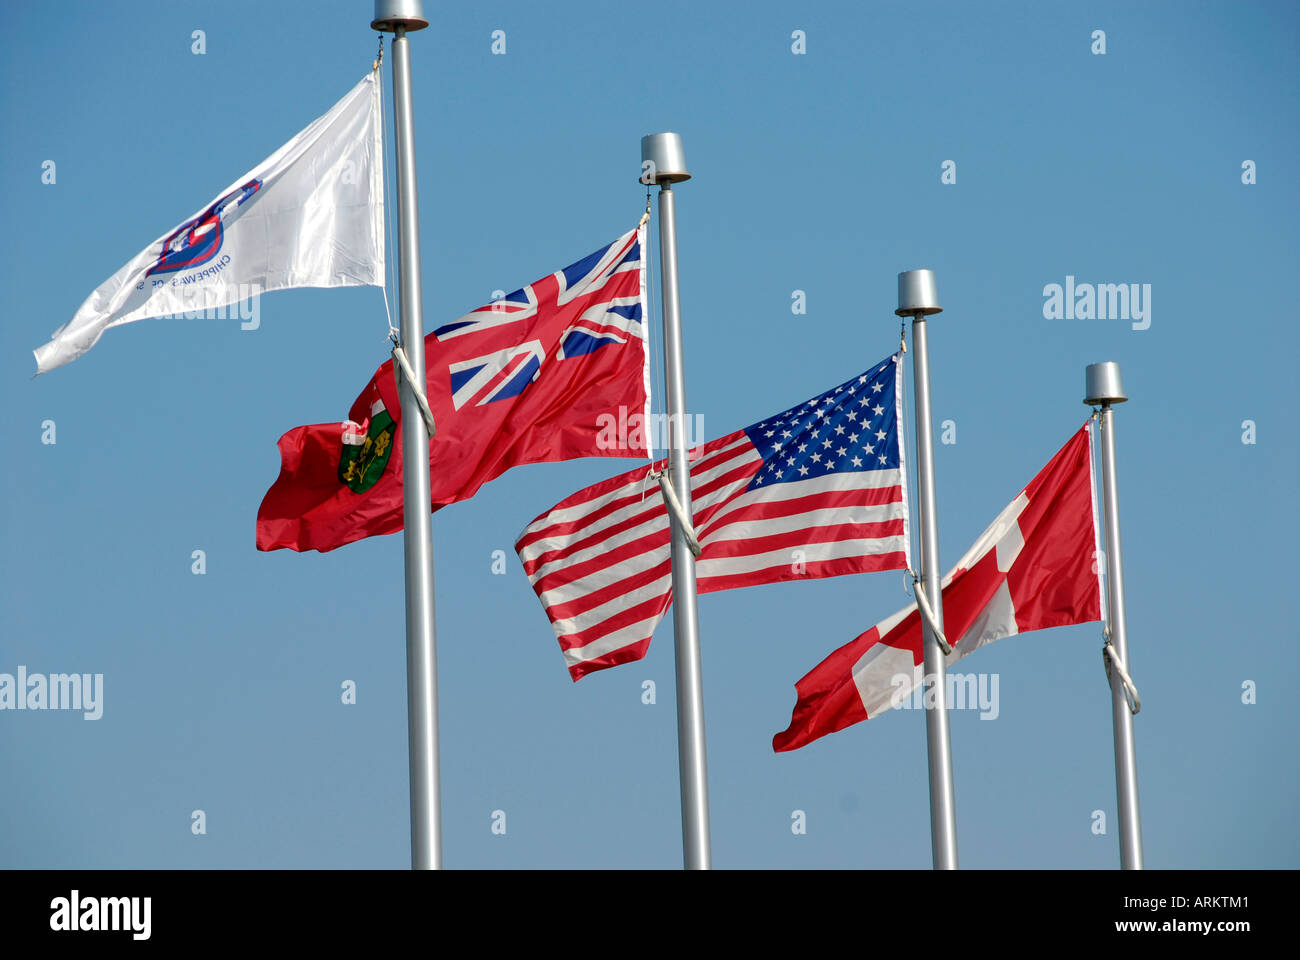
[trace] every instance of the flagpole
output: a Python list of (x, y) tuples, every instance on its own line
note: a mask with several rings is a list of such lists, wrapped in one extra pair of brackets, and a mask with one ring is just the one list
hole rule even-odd
[[(1090, 364), (1086, 369), (1086, 405), (1101, 405), (1100, 420), (1103, 498), (1105, 519), (1110, 640), (1119, 661), (1128, 673), (1128, 653), (1115, 455), (1113, 405), (1128, 400), (1123, 389), (1119, 364), (1114, 362)], [(1143, 870), (1143, 862), (1133, 717), (1124, 688), (1123, 678), (1119, 670), (1109, 669), (1111, 688), (1121, 868), (1127, 870)]]
[(392, 45), (399, 257), (399, 296), (402, 345), (413, 374), (414, 384), (404, 382), (401, 399), (405, 557), (409, 772), (412, 869), (441, 869), (441, 845), (437, 710), (436, 646), (428, 432), (413, 385), (423, 392), (426, 384), (411, 78), (407, 33), (428, 27), (421, 0), (376, 0), (372, 30), (394, 33)]
[[(939, 561), (936, 499), (932, 433), (926, 316), (941, 312), (933, 270), (919, 269), (899, 273), (899, 304), (896, 315), (912, 317), (916, 433), (915, 438), (918, 479), (919, 522), (921, 538), (921, 576), (924, 592), (931, 599), (936, 628), (943, 630), (942, 594)], [(923, 684), (926, 719), (933, 867), (937, 869), (958, 869), (954, 790), (947, 705), (946, 662), (930, 623), (923, 623), (924, 673), (928, 689)]]
[[(696, 585), (695, 561), (680, 523), (672, 519), (671, 561), (675, 638), (675, 664), (684, 861), (685, 869), (711, 869), (706, 749)], [(658, 183), (665, 370), (670, 441), (669, 454), (671, 484), (686, 517), (692, 516), (689, 468), (685, 431), (686, 415), (684, 364), (681, 333), (674, 195), (671, 184), (689, 179), (680, 135), (668, 132), (642, 137), (642, 183)]]

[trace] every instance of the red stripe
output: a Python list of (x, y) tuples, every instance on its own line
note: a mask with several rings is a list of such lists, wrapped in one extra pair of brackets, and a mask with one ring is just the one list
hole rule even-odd
[(572, 678), (575, 682), (588, 673), (644, 658), (651, 638), (620, 648), (603, 656), (568, 667)]
[(666, 548), (669, 540), (669, 530), (665, 527), (620, 546), (612, 550), (550, 572), (533, 583), (534, 589), (538, 594), (569, 584), (597, 571), (614, 569), (621, 562)]
[(843, 542), (857, 540), (874, 540), (902, 536), (904, 532), (904, 521), (900, 518), (884, 522), (855, 524), (851, 523), (809, 527), (777, 534), (728, 540), (715, 540), (705, 546), (700, 559), (721, 559), (756, 555), (786, 548), (798, 548), (814, 544)]
[[(523, 534), (516, 542), (516, 550), (520, 551), (540, 540), (568, 536), (639, 499), (641, 484), (644, 480), (647, 495), (658, 487), (654, 480), (645, 480), (649, 467), (641, 467), (588, 488), (566, 499), (530, 523), (530, 527), (551, 515), (583, 504), (597, 501), (614, 491), (636, 484), (636, 489), (591, 511), (575, 520), (557, 523)], [(723, 455), (715, 455), (719, 448), (728, 445), (744, 433), (739, 433), (705, 445), (703, 458), (692, 466), (692, 474), (710, 469), (735, 457), (743, 456), (754, 448), (749, 443), (748, 450), (742, 446)], [(667, 470), (666, 460), (659, 460), (651, 466), (655, 470)]]
[(738, 574), (703, 577), (697, 579), (697, 591), (701, 593), (714, 592), (719, 590), (797, 580), (821, 578), (843, 575), (901, 569), (906, 569), (905, 554), (901, 552), (809, 562), (804, 563), (802, 573), (795, 573), (793, 563), (785, 563), (755, 571)]
[(558, 637), (562, 649), (566, 650), (585, 646), (617, 630), (640, 621), (657, 617), (662, 614), (671, 601), (671, 588), (664, 593), (621, 611), (610, 619), (578, 633), (562, 635)]
[[(530, 577), (539, 566), (557, 561), (609, 539), (622, 532), (654, 518), (665, 517), (666, 513), (661, 496), (656, 496), (643, 511), (579, 540), (571, 542), (562, 547), (547, 551), (524, 563), (524, 570)], [(701, 498), (753, 474), (760, 461), (749, 464), (744, 464), (715, 478), (692, 492), (692, 496)], [(571, 537), (579, 533), (594, 520), (585, 518), (541, 531), (540, 536), (534, 536), (532, 542), (544, 539)], [(606, 516), (639, 500), (639, 495), (618, 499), (596, 513), (597, 518)], [(695, 513), (697, 522), (714, 515), (729, 500), (725, 500)], [(658, 494), (658, 483), (651, 481), (652, 491), (647, 489), (647, 496)], [(551, 531), (561, 527), (564, 532), (552, 535)]]
[(573, 618), (589, 611), (609, 601), (628, 594), (666, 575), (671, 570), (671, 560), (666, 557), (663, 561), (648, 569), (638, 570), (631, 575), (608, 586), (562, 603), (544, 604), (548, 617), (553, 623), (557, 620)]
[[(819, 509), (835, 509), (859, 506), (880, 506), (903, 501), (901, 485), (886, 487), (823, 491), (785, 500), (760, 500), (735, 509), (718, 519), (717, 527), (747, 520), (765, 520), (778, 517), (791, 516)], [(697, 523), (697, 530), (701, 537), (709, 536), (712, 531), (705, 522)], [(759, 492), (750, 490), (751, 496)]]

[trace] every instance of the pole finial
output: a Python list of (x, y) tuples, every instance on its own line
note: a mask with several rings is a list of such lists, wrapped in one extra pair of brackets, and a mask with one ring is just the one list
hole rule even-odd
[(933, 270), (928, 269), (915, 269), (898, 274), (898, 307), (895, 315), (902, 316), (922, 317), (943, 312), (937, 297), (937, 284)]
[(1086, 369), (1086, 395), (1083, 401), (1088, 406), (1107, 405), (1128, 401), (1122, 383), (1120, 365), (1112, 360), (1088, 365)]
[(691, 178), (691, 174), (687, 170), (681, 136), (673, 131), (644, 136), (641, 141), (642, 153), (642, 169), (640, 181), (645, 184), (659, 184), (685, 181)]
[(399, 27), (408, 33), (429, 27), (429, 21), (424, 17), (422, 0), (375, 0), (374, 17), (371, 23), (371, 28), (381, 32), (396, 32)]

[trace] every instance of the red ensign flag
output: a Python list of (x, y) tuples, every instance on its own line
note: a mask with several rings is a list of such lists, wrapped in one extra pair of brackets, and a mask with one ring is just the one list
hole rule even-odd
[[(596, 456), (627, 456), (647, 452), (644, 429), (611, 443), (609, 424), (649, 420), (649, 382), (645, 303), (644, 228), (637, 228), (572, 265), (433, 331), (425, 339), (427, 397), (437, 428), (430, 445), (431, 509), (471, 497), (486, 482), (521, 464)], [(403, 528), (402, 469), (400, 406), (390, 361), (381, 366), (351, 408), (348, 421), (297, 427), (280, 438), (282, 472), (261, 503), (257, 521), (257, 549), (330, 550), (364, 537), (395, 532)]]

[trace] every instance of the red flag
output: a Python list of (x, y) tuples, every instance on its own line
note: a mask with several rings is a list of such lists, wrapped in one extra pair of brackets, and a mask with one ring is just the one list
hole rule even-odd
[[(1101, 620), (1096, 509), (1092, 471), (1090, 424), (1085, 424), (988, 528), (942, 582), (944, 631), (954, 650), (945, 660), (948, 665), (998, 638), (1037, 629)], [(914, 604), (894, 614), (830, 655), (796, 684), (798, 698), (789, 728), (773, 737), (774, 751), (790, 751), (896, 706), (923, 681), (922, 621)]]
[[(592, 456), (626, 456), (645, 452), (649, 410), (649, 377), (645, 327), (644, 230), (639, 227), (572, 265), (433, 331), (425, 339), (427, 398), (437, 426), (430, 447), (432, 509), (471, 497), (482, 485), (515, 465)], [(280, 438), (281, 474), (258, 508), (257, 548), (327, 551), (365, 537), (403, 529), (401, 413), (390, 360), (381, 366), (351, 408), (348, 422), (299, 426)], [(613, 439), (612, 423), (632, 426), (630, 435)]]

